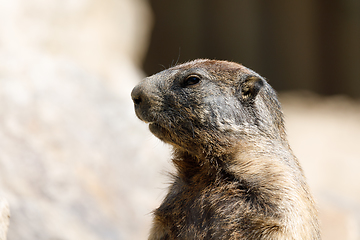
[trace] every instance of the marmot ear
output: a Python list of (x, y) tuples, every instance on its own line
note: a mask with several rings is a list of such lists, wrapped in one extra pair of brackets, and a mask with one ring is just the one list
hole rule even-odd
[(254, 99), (257, 95), (262, 87), (263, 87), (264, 83), (262, 79), (256, 76), (250, 76), (245, 79), (245, 80), (241, 85), (241, 96), (243, 100), (248, 101)]

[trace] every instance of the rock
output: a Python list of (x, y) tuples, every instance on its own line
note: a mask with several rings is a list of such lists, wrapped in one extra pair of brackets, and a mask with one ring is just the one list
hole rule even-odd
[(6, 236), (9, 224), (10, 212), (8, 204), (6, 200), (2, 198), (0, 198), (0, 240), (6, 240)]
[(147, 130), (147, 126), (136, 119), (130, 97), (131, 88), (144, 76), (138, 66), (143, 54), (151, 20), (146, 1), (138, 0), (121, 0), (39, 1), (0, 1), (0, 103), (0, 195), (6, 197), (10, 204), (12, 212), (8, 234), (8, 240), (25, 239), (65, 239), (69, 240), (86, 239), (146, 239), (151, 221), (151, 213), (161, 198), (161, 182), (165, 182), (159, 171), (165, 165), (169, 155), (166, 147), (153, 137)]

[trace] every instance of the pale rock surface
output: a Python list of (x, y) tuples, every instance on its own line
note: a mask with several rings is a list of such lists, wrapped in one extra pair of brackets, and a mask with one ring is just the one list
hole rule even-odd
[(6, 240), (6, 235), (8, 230), (10, 214), (8, 203), (4, 198), (0, 198), (0, 240)]
[(130, 97), (131, 88), (144, 76), (137, 66), (143, 57), (151, 22), (151, 15), (146, 2), (141, 0), (88, 0), (70, 1), (16, 0), (12, 1), (0, 0), (0, 195), (8, 200), (12, 214), (8, 234), (8, 240), (29, 239), (65, 239), (70, 240), (87, 239), (92, 240), (145, 239), (151, 222), (151, 212), (156, 206), (165, 186), (158, 184), (166, 177), (160, 173), (161, 165), (168, 160), (168, 149), (149, 133), (146, 125), (136, 119)]

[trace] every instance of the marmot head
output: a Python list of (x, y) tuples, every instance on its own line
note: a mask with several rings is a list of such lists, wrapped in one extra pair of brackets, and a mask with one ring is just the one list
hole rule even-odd
[(258, 135), (265, 138), (285, 139), (281, 109), (274, 91), (266, 81), (260, 75), (241, 65), (233, 62), (199, 59), (173, 67), (146, 78), (134, 88), (131, 95), (134, 102), (136, 115), (143, 121), (149, 123), (150, 130), (153, 134), (164, 142), (172, 144), (175, 148), (183, 150), (195, 155), (211, 154), (215, 155), (224, 153), (230, 149), (240, 140), (250, 140)]

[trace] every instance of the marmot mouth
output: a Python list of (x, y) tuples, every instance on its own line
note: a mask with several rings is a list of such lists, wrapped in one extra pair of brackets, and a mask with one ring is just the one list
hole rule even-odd
[(160, 130), (161, 130), (165, 129), (158, 124), (159, 123), (153, 122), (149, 122), (149, 128), (151, 132), (156, 131), (156, 132)]
[(149, 122), (149, 129), (155, 136), (161, 140), (166, 142), (168, 137), (168, 133), (167, 129), (163, 127), (159, 124), (155, 122), (151, 122), (150, 124)]

